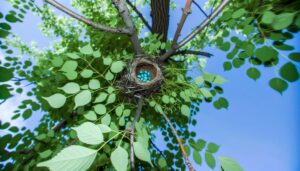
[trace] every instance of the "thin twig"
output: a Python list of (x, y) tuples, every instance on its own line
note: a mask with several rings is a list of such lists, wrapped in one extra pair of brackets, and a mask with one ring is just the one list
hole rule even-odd
[(134, 141), (135, 127), (135, 123), (138, 122), (139, 118), (140, 118), (143, 104), (143, 96), (139, 96), (138, 99), (137, 109), (136, 112), (135, 117), (132, 123), (130, 129), (129, 127), (130, 135), (130, 161), (131, 171), (135, 171), (135, 166), (134, 151), (134, 147), (133, 145)]
[(195, 170), (192, 165), (185, 150), (182, 142), (179, 136), (178, 135), (176, 130), (170, 120), (165, 113), (162, 113), (162, 114), (164, 118), (167, 122), (171, 129), (179, 145), (185, 160), (185, 162), (189, 169), (189, 171), (195, 171)]
[(141, 47), (141, 45), (139, 41), (138, 35), (137, 35), (135, 27), (130, 15), (128, 11), (128, 9), (125, 0), (113, 0), (115, 6), (118, 10), (118, 11), (124, 22), (127, 28), (130, 32), (130, 38), (131, 42), (133, 45), (134, 50), (136, 55), (139, 56), (140, 56), (144, 53)]
[(182, 15), (179, 23), (176, 30), (172, 43), (172, 47), (170, 48), (175, 49), (177, 48), (177, 42), (179, 37), (180, 37), (182, 29), (187, 17), (190, 13), (190, 9), (192, 2), (192, 0), (187, 0), (184, 8), (182, 12)]
[(193, 4), (196, 5), (197, 8), (207, 17), (209, 17), (206, 13), (201, 7), (195, 0), (192, 0)]
[(54, 0), (45, 0), (45, 2), (53, 6), (61, 11), (74, 18), (82, 22), (99, 30), (106, 32), (122, 34), (130, 34), (129, 30), (122, 28), (124, 29), (121, 29), (113, 28), (102, 25), (98, 23), (96, 23), (80, 15), (69, 9), (63, 5), (58, 2)]
[(150, 25), (147, 21), (143, 15), (137, 8), (137, 7), (132, 4), (130, 0), (126, 0), (127, 3), (137, 15), (143, 22), (148, 29), (152, 32), (152, 29)]
[(171, 55), (177, 51), (175, 50), (177, 50), (185, 45), (189, 42), (200, 32), (210, 24), (213, 20), (231, 1), (232, 0), (223, 0), (219, 6), (209, 15), (207, 19), (206, 19), (199, 25), (189, 34), (181, 41), (180, 41), (175, 49), (173, 48), (172, 48), (169, 50), (163, 55), (159, 58), (159, 61), (163, 62), (167, 60)]
[(158, 151), (163, 158), (167, 161), (167, 159), (165, 155), (163, 153), (154, 143), (151, 139), (149, 140), (151, 145)]
[(212, 57), (213, 55), (207, 52), (200, 51), (188, 50), (181, 50), (177, 51), (170, 56), (180, 55), (184, 55), (188, 54), (197, 55), (208, 57)]

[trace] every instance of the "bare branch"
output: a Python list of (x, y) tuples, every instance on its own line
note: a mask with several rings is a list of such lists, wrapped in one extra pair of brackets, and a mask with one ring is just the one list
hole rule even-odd
[(206, 13), (201, 7), (195, 0), (192, 0), (193, 4), (196, 5), (197, 8), (208, 18), (209, 17)]
[(177, 51), (170, 56), (181, 55), (187, 55), (185, 54), (198, 55), (208, 57), (214, 56), (213, 55), (207, 52), (198, 51), (190, 50), (180, 50), (178, 51)]
[(134, 24), (128, 11), (128, 9), (125, 0), (113, 0), (114, 4), (118, 10), (118, 11), (124, 22), (127, 28), (130, 32), (130, 39), (133, 45), (134, 50), (137, 56), (139, 56), (143, 54), (143, 51), (140, 44), (136, 31)]
[(118, 29), (105, 26), (98, 23), (96, 23), (80, 15), (69, 9), (63, 5), (58, 2), (54, 0), (45, 0), (45, 2), (53, 6), (61, 11), (74, 18), (82, 22), (99, 30), (106, 32), (122, 34), (130, 34), (130, 31), (126, 29)]
[(177, 42), (179, 37), (180, 37), (182, 29), (187, 17), (190, 13), (190, 9), (192, 2), (192, 0), (187, 0), (184, 8), (182, 12), (182, 15), (179, 23), (176, 30), (172, 43), (172, 47), (170, 48), (175, 49), (177, 48)]
[(195, 170), (192, 165), (185, 150), (182, 142), (179, 136), (178, 135), (176, 130), (170, 120), (165, 113), (162, 113), (162, 114), (164, 118), (167, 122), (171, 129), (179, 145), (185, 160), (185, 162), (189, 169), (189, 171), (195, 171)]
[(179, 43), (178, 48), (179, 48), (185, 45), (190, 41), (200, 32), (211, 23), (216, 16), (218, 16), (219, 13), (228, 5), (231, 0), (223, 0), (219, 6), (213, 11), (211, 15), (209, 15), (207, 19), (202, 22), (199, 26), (198, 25), (194, 31), (193, 31), (187, 36)]
[(136, 113), (135, 117), (132, 123), (130, 129), (129, 127), (130, 135), (130, 161), (131, 171), (134, 171), (135, 170), (135, 166), (134, 151), (133, 143), (134, 143), (135, 126), (135, 123), (138, 122), (139, 119), (141, 114), (143, 103), (143, 96), (139, 96), (138, 99), (138, 101)]
[(130, 1), (131, 0), (126, 0), (127, 3), (133, 10), (143, 22), (148, 29), (152, 32), (152, 29), (150, 25), (144, 17), (142, 13), (138, 10), (136, 6), (133, 5)]
[(209, 15), (207, 19), (206, 19), (199, 25), (188, 35), (180, 42), (178, 44), (176, 48), (172, 48), (159, 58), (160, 61), (163, 62), (165, 61), (177, 51), (175, 50), (177, 50), (185, 45), (190, 41), (200, 32), (207, 27), (220, 12), (228, 5), (231, 0), (223, 0), (219, 6)]

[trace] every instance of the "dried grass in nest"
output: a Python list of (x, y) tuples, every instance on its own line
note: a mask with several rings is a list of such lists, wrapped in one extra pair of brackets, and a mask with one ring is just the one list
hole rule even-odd
[[(133, 95), (148, 95), (159, 89), (161, 85), (164, 78), (160, 67), (157, 63), (157, 62), (150, 59), (146, 57), (141, 57), (143, 58), (137, 58), (128, 64), (126, 73), (122, 76), (121, 80), (118, 83), (119, 88), (121, 89), (123, 93)], [(146, 70), (150, 72), (152, 76), (152, 80), (151, 81), (146, 83), (141, 81), (137, 78), (137, 74), (142, 70)]]

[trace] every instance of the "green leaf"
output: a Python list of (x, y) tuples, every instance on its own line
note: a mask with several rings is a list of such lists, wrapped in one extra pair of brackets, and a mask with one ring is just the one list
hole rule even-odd
[(76, 127), (71, 128), (76, 131), (78, 138), (81, 142), (92, 145), (98, 145), (103, 142), (103, 135), (100, 128), (98, 126), (91, 122), (86, 122), (77, 127)]
[(74, 109), (80, 106), (83, 106), (89, 103), (90, 103), (91, 99), (91, 92), (88, 90), (84, 90), (82, 91), (78, 94), (76, 95), (74, 99), (75, 103), (75, 105)]
[(65, 93), (70, 94), (74, 94), (79, 92), (80, 91), (80, 87), (77, 83), (73, 82), (70, 82), (66, 84), (62, 87), (58, 89), (62, 89)]
[(207, 147), (207, 151), (211, 153), (216, 153), (218, 151), (219, 147), (217, 144), (213, 143), (209, 143)]
[(40, 153), (39, 152), (39, 156), (43, 159), (48, 158), (52, 153), (52, 151), (48, 149), (49, 150), (44, 151)]
[(94, 50), (93, 55), (96, 59), (97, 58), (101, 57), (101, 54), (99, 50), (95, 51)]
[(0, 82), (3, 82), (8, 81), (14, 76), (13, 73), (14, 70), (12, 69), (8, 69), (4, 67), (1, 67), (0, 65), (0, 74), (1, 72), (0, 77)]
[(102, 115), (106, 113), (107, 112), (106, 107), (106, 106), (102, 104), (98, 104), (94, 106), (94, 109), (96, 113)]
[(234, 18), (234, 19), (242, 17), (247, 11), (243, 8), (241, 8), (239, 9), (232, 14), (232, 18)]
[(281, 67), (280, 72), (280, 76), (290, 82), (294, 82), (298, 80), (299, 79), (299, 75), (298, 71), (296, 67), (293, 63), (289, 62), (287, 63)]
[(53, 95), (48, 97), (43, 97), (49, 104), (52, 108), (60, 108), (64, 105), (66, 101), (66, 97), (63, 94), (57, 93)]
[(278, 52), (271, 47), (267, 46), (263, 46), (263, 47), (257, 49), (256, 52), (256, 57), (262, 61), (263, 62), (265, 62), (271, 60), (272, 58), (276, 58), (278, 56)]
[(205, 98), (211, 98), (212, 96), (211, 92), (205, 88), (200, 88), (200, 90), (202, 94)]
[(8, 36), (8, 35), (11, 33), (5, 30), (0, 29), (0, 38), (4, 38)]
[[(288, 57), (292, 60), (298, 62), (300, 62), (300, 53), (296, 52), (289, 54), (289, 56)], [(300, 18), (300, 17), (299, 16), (299, 18)]]
[[(204, 81), (203, 77), (200, 76), (196, 78), (195, 81), (196, 84), (201, 85), (205, 82)], [(171, 92), (174, 93), (176, 92)], [(172, 95), (173, 95), (173, 94), (172, 93)]]
[(296, 13), (284, 13), (277, 15), (274, 19), (272, 23), (272, 26), (274, 30), (281, 30), (286, 28), (292, 24), (293, 22), (294, 17)]
[(76, 79), (78, 75), (76, 71), (69, 71), (63, 74), (69, 79), (67, 80), (72, 80)]
[(57, 57), (53, 58), (53, 60), (51, 62), (54, 67), (60, 67), (63, 63), (63, 59), (59, 57)]
[(100, 84), (99, 80), (93, 79), (89, 81), (89, 85), (90, 89), (95, 90), (100, 88)]
[(86, 55), (92, 55), (93, 54), (93, 50), (90, 44), (87, 44), (87, 45), (81, 48), (80, 47), (80, 52)]
[(105, 79), (108, 81), (110, 81), (114, 79), (114, 75), (109, 71), (107, 71), (107, 73), (105, 75)]
[(219, 84), (217, 85), (224, 84), (226, 80), (222, 77), (218, 75), (216, 75), (214, 81), (213, 80), (214, 84)]
[(106, 104), (110, 104), (115, 102), (116, 98), (116, 94), (110, 94), (107, 100)]
[(89, 69), (85, 69), (79, 74), (84, 78), (89, 78), (93, 75), (93, 71)]
[(112, 58), (108, 57), (104, 58), (103, 59), (103, 64), (106, 65), (110, 65), (112, 62)]
[(244, 171), (240, 165), (234, 160), (230, 158), (226, 157), (219, 157), (221, 168), (222, 166), (223, 171)]
[(25, 110), (22, 116), (24, 119), (25, 120), (29, 118), (30, 118), (30, 117), (32, 114), (32, 110), (30, 109), (26, 109), (28, 110)]
[(227, 42), (223, 43), (220, 47), (220, 49), (224, 51), (228, 51), (230, 48), (230, 42)]
[(200, 153), (198, 151), (194, 150), (193, 153), (193, 158), (196, 163), (200, 165), (202, 164), (202, 159)]
[(101, 129), (102, 133), (108, 133), (112, 131), (112, 129), (106, 125), (104, 124), (98, 124), (97, 126)]
[(108, 95), (107, 93), (103, 92), (101, 92), (96, 98), (94, 102), (95, 103), (100, 103), (106, 100), (106, 99)]
[(0, 28), (4, 30), (10, 30), (11, 28), (11, 26), (9, 24), (5, 23), (0, 23)]
[(119, 106), (115, 109), (116, 115), (120, 117), (123, 113), (124, 109), (124, 105), (121, 105)]
[(271, 79), (269, 82), (270, 87), (272, 88), (281, 94), (288, 88), (288, 86), (287, 82), (283, 80), (280, 78), (274, 77), (276, 78)]
[(69, 60), (70, 61), (66, 61), (63, 65), (61, 69), (62, 71), (67, 72), (71, 71), (75, 71), (78, 65), (77, 61), (73, 61)]
[(162, 100), (165, 104), (169, 104), (170, 102), (170, 97), (166, 95), (163, 95)]
[(262, 18), (262, 23), (267, 24), (271, 24), (276, 16), (273, 12), (269, 11), (265, 11)]
[(113, 73), (117, 73), (121, 72), (124, 68), (125, 65), (124, 64), (122, 61), (115, 61), (117, 62), (113, 62), (111, 66), (111, 68), (110, 68)]
[(224, 62), (223, 65), (223, 67), (224, 71), (228, 71), (232, 69), (232, 64), (231, 63), (227, 61), (228, 62)]
[(84, 113), (84, 117), (88, 120), (93, 121), (97, 120), (97, 117), (94, 111), (88, 111), (85, 115)]
[(160, 157), (158, 161), (158, 164), (160, 168), (164, 168), (168, 165), (167, 164), (166, 160), (162, 157)]
[(110, 125), (111, 120), (111, 116), (109, 114), (105, 114), (103, 118), (101, 119), (101, 123), (106, 125)]
[(11, 14), (7, 14), (5, 17), (6, 21), (13, 23), (17, 22), (18, 21), (22, 21), (15, 16), (16, 15)]
[(128, 160), (128, 154), (126, 150), (120, 146), (119, 146), (111, 153), (111, 157), (110, 157), (112, 164), (116, 170), (117, 171), (125, 171), (127, 170)]
[(259, 70), (253, 67), (252, 67), (248, 69), (247, 72), (248, 77), (252, 78), (254, 80), (258, 80), (256, 79), (260, 78), (261, 75)]
[(152, 163), (151, 162), (151, 158), (149, 150), (144, 146), (143, 147), (143, 143), (138, 142), (134, 142), (133, 144), (134, 148), (134, 152), (136, 157), (141, 160), (147, 162), (153, 167)]
[(93, 149), (91, 149), (77, 145), (71, 145), (60, 152), (53, 158), (50, 160), (42, 162), (37, 165), (39, 167), (47, 167), (52, 171), (73, 170), (87, 170), (91, 165), (95, 159), (98, 151)]
[(209, 152), (205, 152), (205, 160), (207, 165), (212, 169), (214, 169), (216, 165), (216, 162), (214, 156)]
[(74, 59), (79, 59), (81, 57), (79, 56), (75, 53), (67, 53), (66, 55), (71, 58)]
[(181, 113), (186, 116), (189, 117), (190, 115), (190, 110), (189, 106), (185, 105), (182, 105), (181, 108)]

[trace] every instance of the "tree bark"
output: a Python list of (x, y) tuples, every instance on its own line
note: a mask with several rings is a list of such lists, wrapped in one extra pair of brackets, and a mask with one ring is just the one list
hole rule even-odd
[(155, 33), (162, 37), (161, 41), (164, 42), (168, 41), (167, 40), (169, 25), (169, 16), (170, 0), (151, 0), (151, 8), (152, 26), (152, 33)]

